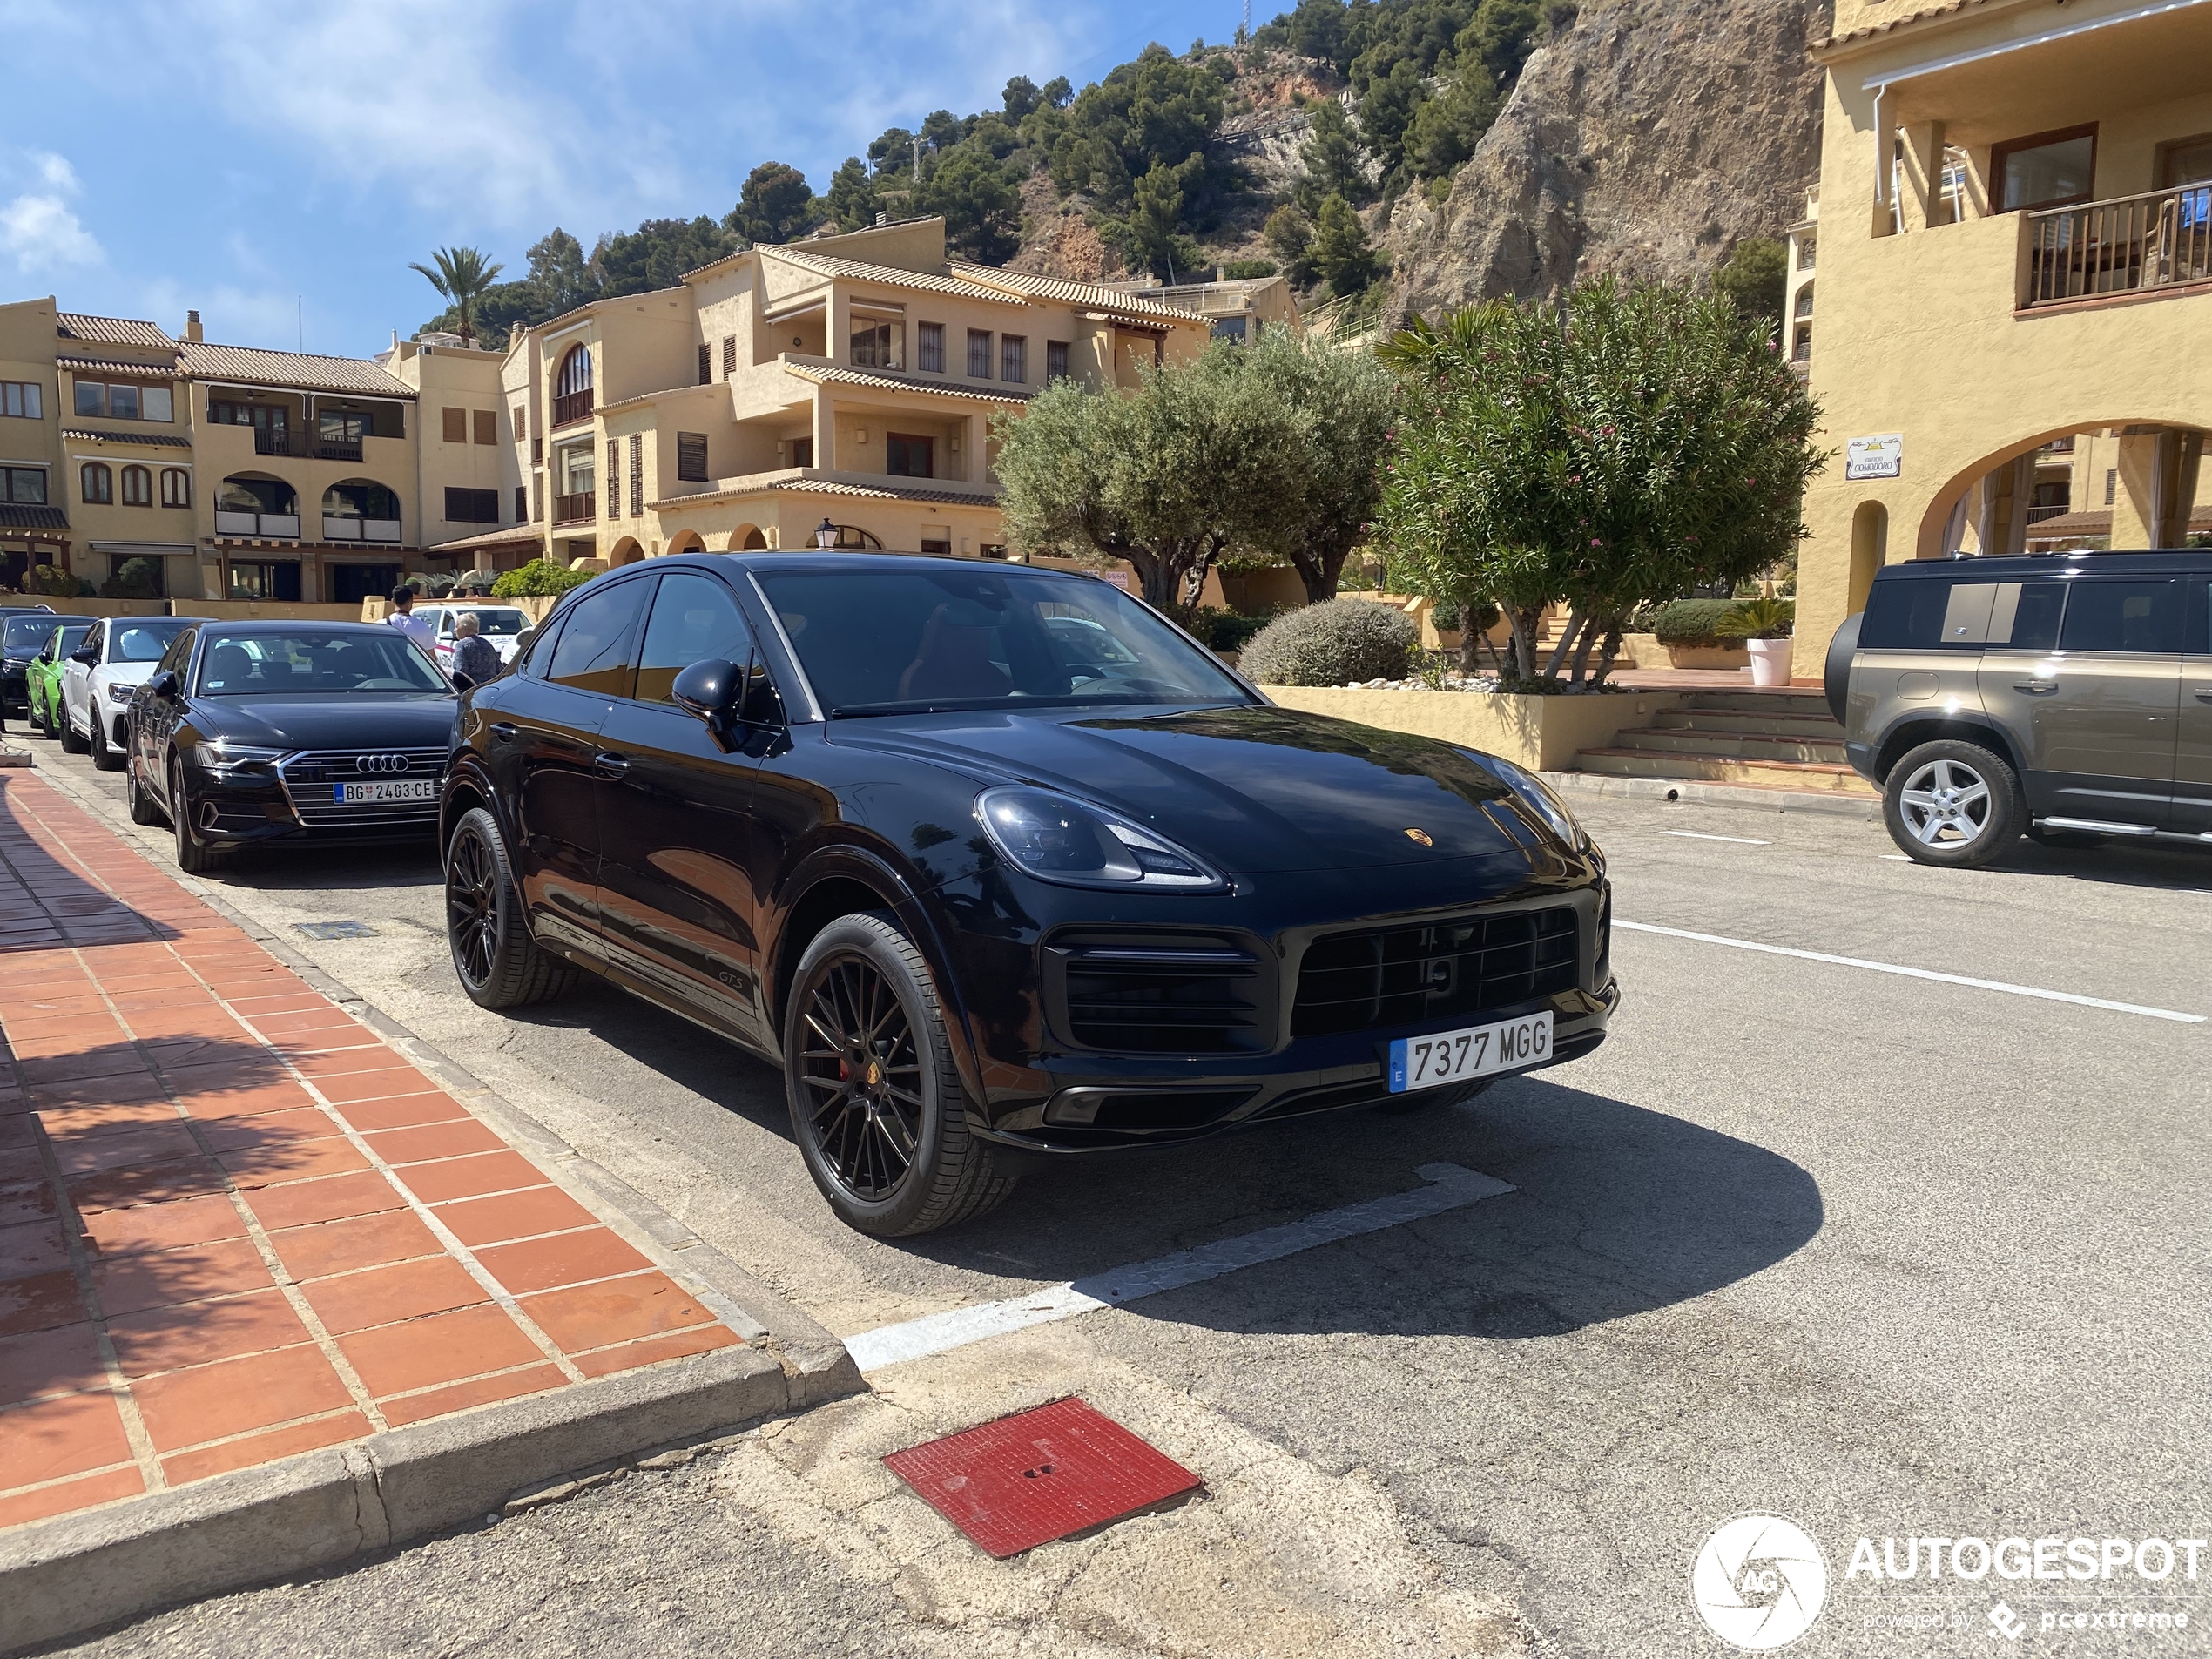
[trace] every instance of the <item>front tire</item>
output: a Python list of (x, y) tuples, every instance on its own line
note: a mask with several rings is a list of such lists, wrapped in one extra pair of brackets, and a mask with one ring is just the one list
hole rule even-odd
[(462, 815), (448, 843), (444, 864), (449, 955), (465, 992), (477, 1006), (496, 1011), (537, 1003), (569, 990), (575, 984), (577, 969), (536, 945), (523, 918), (518, 887), (495, 818), (480, 806)]
[(224, 859), (220, 853), (201, 841), (191, 824), (191, 806), (184, 788), (181, 763), (172, 759), (169, 771), (169, 818), (172, 824), (176, 862), (180, 871), (193, 874), (208, 873), (220, 867)]
[(783, 1029), (787, 1098), (795, 1135), (810, 1174), (838, 1217), (858, 1231), (885, 1238), (916, 1236), (981, 1215), (1004, 1200), (1017, 1184), (988, 1143), (975, 1136), (968, 1123), (966, 1094), (954, 1065), (933, 977), (922, 955), (888, 915), (865, 912), (830, 922), (808, 945), (794, 977)]
[(50, 701), (43, 698), (35, 701), (33, 710), (33, 723), (41, 734), (50, 740), (57, 737), (57, 732)]
[(126, 758), (125, 786), (126, 811), (132, 822), (141, 826), (159, 826), (164, 820), (158, 808), (141, 783), (138, 765), (135, 758)]
[(2028, 822), (2020, 783), (2008, 763), (1978, 744), (1945, 738), (1917, 746), (1900, 759), (1886, 777), (1884, 797), (1884, 819), (1896, 846), (1918, 862), (1945, 867), (1977, 867), (2002, 856), (2017, 840)]
[(65, 701), (62, 706), (59, 722), (58, 739), (64, 753), (76, 754), (84, 752), (88, 745), (85, 740), (78, 736), (69, 721)]
[(114, 771), (122, 765), (122, 753), (110, 743), (105, 721), (95, 708), (91, 712), (89, 721), (91, 732), (91, 749), (93, 764), (98, 771)]

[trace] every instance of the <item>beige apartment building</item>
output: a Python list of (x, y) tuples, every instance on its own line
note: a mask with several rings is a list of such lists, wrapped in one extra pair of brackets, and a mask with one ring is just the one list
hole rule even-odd
[(1811, 218), (1797, 233), (1805, 359), (1835, 460), (1809, 489), (1800, 574), (1799, 672), (1816, 674), (1834, 627), (1862, 604), (1874, 572), (1885, 561), (2072, 545), (2175, 546), (2212, 529), (2212, 470), (2201, 464), (2212, 397), (2212, 0), (1837, 0), (1831, 38), (1815, 51), (1826, 77), (1816, 285), (1811, 277)]
[(1063, 377), (1093, 387), (1133, 386), (1142, 365), (1184, 361), (1205, 348), (1211, 325), (1198, 312), (1146, 295), (962, 263), (948, 258), (942, 219), (926, 218), (741, 253), (690, 273), (674, 288), (600, 300), (529, 330), (512, 343), (500, 374), (501, 415), (524, 523), (462, 539), (441, 550), (502, 563), (536, 554), (620, 564), (668, 552), (833, 546), (989, 557), (1002, 555), (1007, 539), (995, 500), (990, 422)]

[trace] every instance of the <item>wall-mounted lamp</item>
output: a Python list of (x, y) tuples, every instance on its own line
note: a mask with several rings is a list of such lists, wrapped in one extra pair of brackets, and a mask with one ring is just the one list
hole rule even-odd
[(817, 548), (826, 550), (834, 550), (837, 540), (837, 527), (826, 517), (815, 530), (813, 538)]

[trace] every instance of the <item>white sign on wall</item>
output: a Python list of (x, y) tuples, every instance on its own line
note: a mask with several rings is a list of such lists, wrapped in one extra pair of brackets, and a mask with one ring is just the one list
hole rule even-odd
[(1895, 478), (1901, 477), (1903, 441), (1900, 433), (1854, 438), (1847, 442), (1847, 480)]

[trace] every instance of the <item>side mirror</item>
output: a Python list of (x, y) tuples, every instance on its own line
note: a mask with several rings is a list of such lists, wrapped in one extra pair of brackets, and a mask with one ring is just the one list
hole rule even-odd
[(704, 722), (723, 748), (732, 747), (728, 736), (735, 725), (738, 707), (745, 689), (746, 676), (745, 668), (725, 659), (705, 659), (691, 664), (678, 675), (671, 688), (671, 698), (678, 706)]
[(71, 653), (71, 660), (90, 666), (98, 666), (100, 653), (94, 648), (81, 648)]
[(148, 689), (152, 696), (166, 699), (173, 698), (179, 695), (181, 687), (179, 677), (173, 671), (165, 671), (152, 678), (148, 684)]

